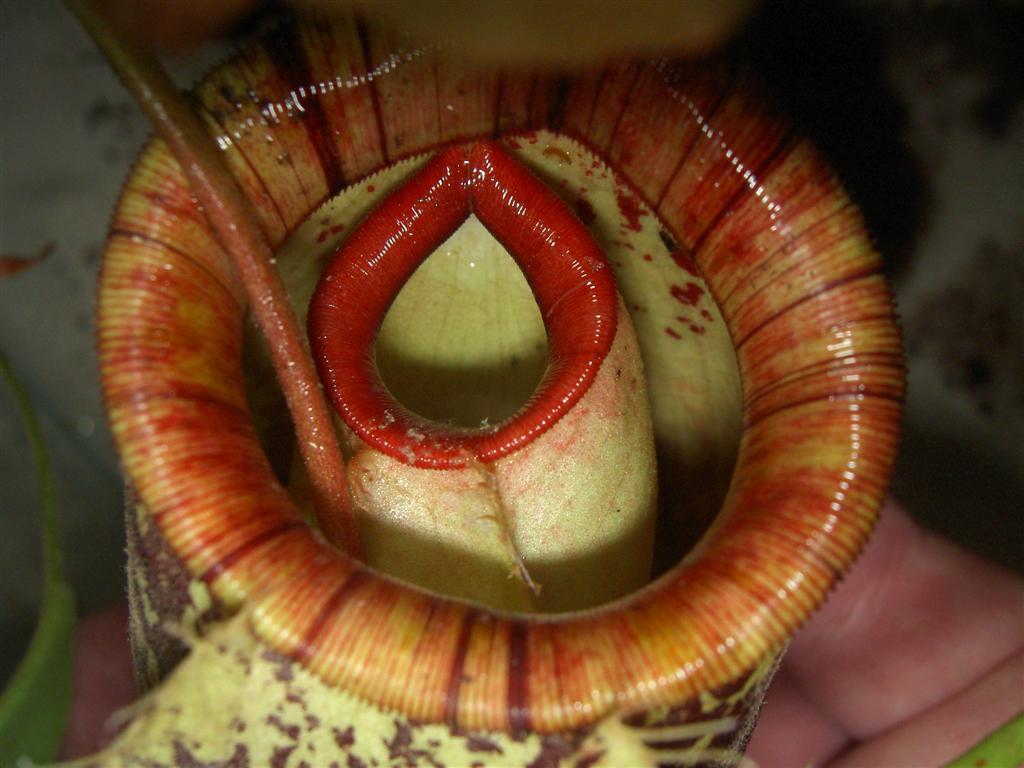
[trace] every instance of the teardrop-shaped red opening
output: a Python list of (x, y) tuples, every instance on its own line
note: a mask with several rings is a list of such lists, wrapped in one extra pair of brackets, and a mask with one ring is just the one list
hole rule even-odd
[[(318, 370), (331, 402), (350, 428), (368, 445), (407, 464), (437, 469), (461, 467), (471, 460), (492, 462), (529, 443), (557, 422), (587, 391), (611, 346), (616, 331), (617, 293), (610, 265), (588, 230), (552, 191), (495, 142), (479, 142), (469, 146), (446, 148), (433, 157), (423, 169), (387, 198), (351, 234), (322, 273), (310, 305), (307, 327)], [(459, 428), (424, 419), (398, 404), (381, 381), (374, 359), (374, 342), (385, 315), (403, 285), (423, 261), (473, 213), (518, 263), (537, 300), (548, 335), (548, 369), (534, 394), (518, 413), (496, 426), (478, 429)]]

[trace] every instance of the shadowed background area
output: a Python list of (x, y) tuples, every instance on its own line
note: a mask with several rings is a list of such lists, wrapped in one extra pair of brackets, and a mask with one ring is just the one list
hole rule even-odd
[[(801, 3), (772, 4), (754, 16), (739, 40), (793, 119), (822, 147), (860, 204), (886, 261), (903, 317), (911, 375), (903, 451), (892, 491), (922, 522), (1001, 562), (1019, 568), (1020, 505), (1024, 487), (1024, 325), (1024, 265), (1020, 249), (1024, 240), (1024, 113), (1021, 108), (1020, 49), (1012, 35), (1024, 19), (1018, 6), (937, 4), (922, 10), (907, 3), (844, 3), (827, 8)], [(124, 585), (119, 474), (99, 399), (92, 329), (96, 275), (104, 231), (120, 185), (148, 129), (143, 119), (70, 15), (57, 0), (27, 4), (0, 0), (0, 94), (6, 113), (0, 129), (0, 254), (30, 255), (55, 242), (49, 259), (0, 283), (0, 343), (28, 385), (54, 454), (69, 573), (84, 613), (123, 599)], [(41, 574), (34, 471), (9, 393), (0, 393), (0, 680), (7, 679), (35, 622)], [(188, 83), (225, 55), (221, 48), (172, 62), (180, 83)]]

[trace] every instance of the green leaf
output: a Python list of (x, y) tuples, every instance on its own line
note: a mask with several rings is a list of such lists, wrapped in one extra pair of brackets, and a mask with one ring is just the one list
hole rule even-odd
[(23, 420), (37, 469), (42, 511), (42, 536), (44, 560), (44, 587), (41, 614), (27, 653), (0, 697), (0, 768), (15, 765), (18, 758), (27, 757), (36, 761), (50, 761), (57, 755), (67, 723), (71, 699), (72, 647), (76, 615), (73, 594), (64, 579), (52, 470), (39, 424), (25, 390), (4, 355), (0, 351), (0, 376), (9, 386)]
[(1024, 714), (1023, 712), (1002, 725), (969, 750), (948, 764), (945, 768), (1002, 768), (1006, 766), (1017, 766), (1024, 763)]

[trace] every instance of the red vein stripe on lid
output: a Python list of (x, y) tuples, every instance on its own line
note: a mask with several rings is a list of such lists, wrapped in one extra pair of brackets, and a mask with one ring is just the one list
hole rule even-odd
[(364, 57), (368, 67), (374, 107), (387, 162), (394, 162), (417, 153), (424, 147), (436, 146), (442, 140), (438, 104), (438, 86), (436, 74), (437, 51), (432, 48), (412, 49), (407, 38), (368, 25), (363, 27)]
[(388, 148), (388, 134), (384, 126), (384, 120), (381, 103), (381, 96), (377, 89), (377, 77), (375, 73), (375, 67), (372, 41), (370, 32), (364, 21), (356, 21), (356, 31), (359, 38), (363, 61), (363, 75), (366, 79), (370, 94), (372, 109), (383, 159), (385, 164), (391, 163), (393, 159)]
[[(208, 81), (204, 81), (195, 91), (201, 115), (222, 151), (225, 160), (243, 189), (262, 213), (261, 221), (272, 245), (277, 246), (284, 237), (326, 193), (326, 186), (306, 129), (288, 116), (287, 91), (277, 74), (267, 52), (262, 49), (258, 51), (247, 50), (234, 57)], [(280, 231), (275, 225), (276, 216), (284, 227)]]
[[(250, 126), (249, 121), (233, 124), (233, 134), (241, 134), (242, 148), (251, 155), (267, 153), (277, 166), (294, 174), (296, 187), (307, 199), (307, 211), (318, 205), (328, 194), (327, 181), (311, 131), (306, 124), (306, 88), (312, 88), (312, 82), (299, 87), (299, 92), (293, 92), (291, 85), (282, 75), (280, 68), (288, 65), (276, 60), (275, 52), (262, 45), (259, 49), (248, 49), (238, 58), (238, 72), (242, 79), (238, 87), (243, 88), (244, 97), (236, 97), (253, 116), (256, 126)], [(267, 142), (266, 135), (258, 127), (271, 127), (276, 127), (274, 142)], [(266, 100), (277, 108), (273, 114), (267, 114)], [(304, 213), (290, 225), (296, 226), (303, 218)], [(256, 95), (262, 93), (265, 100), (262, 105)], [(243, 112), (237, 115), (238, 121), (247, 113)]]
[(354, 181), (372, 173), (387, 163), (374, 102), (373, 83), (366, 78), (370, 68), (365, 59), (357, 22), (348, 18), (330, 24), (316, 20), (298, 25), (297, 33), (310, 73), (310, 82), (318, 84), (317, 99), (325, 121), (325, 136), (335, 145), (334, 152), (339, 160), (343, 177)]
[(321, 90), (327, 87), (328, 83), (316, 80), (296, 23), (292, 22), (280, 27), (275, 34), (267, 38), (267, 45), (271, 60), (286, 85), (291, 102), (304, 113), (301, 123), (306, 129), (311, 143), (316, 153), (327, 187), (327, 195), (334, 195), (343, 188), (346, 181), (341, 159), (332, 132), (332, 128), (325, 114), (321, 101)]

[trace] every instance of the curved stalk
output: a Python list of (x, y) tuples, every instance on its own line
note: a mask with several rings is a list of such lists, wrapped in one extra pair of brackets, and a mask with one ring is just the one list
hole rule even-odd
[(342, 455), (308, 350), (289, 305), (284, 287), (273, 265), (273, 253), (257, 223), (248, 201), (223, 163), (216, 146), (189, 105), (155, 57), (124, 42), (108, 24), (93, 0), (66, 0), (72, 8), (180, 164), (220, 244), (234, 262), (246, 290), (252, 314), (267, 341), (271, 358), (298, 436), (297, 444), (307, 469), (319, 527), (331, 542), (358, 558), (361, 554), (357, 524), (348, 491)]
[(12, 765), (24, 758), (41, 761), (52, 759), (58, 750), (71, 706), (71, 661), (75, 624), (75, 602), (73, 592), (65, 579), (52, 465), (41, 428), (24, 386), (4, 352), (0, 349), (0, 382), (9, 388), (22, 418), (38, 477), (37, 483), (41, 505), (43, 572), (42, 609), (27, 652), (0, 694), (0, 765)]

